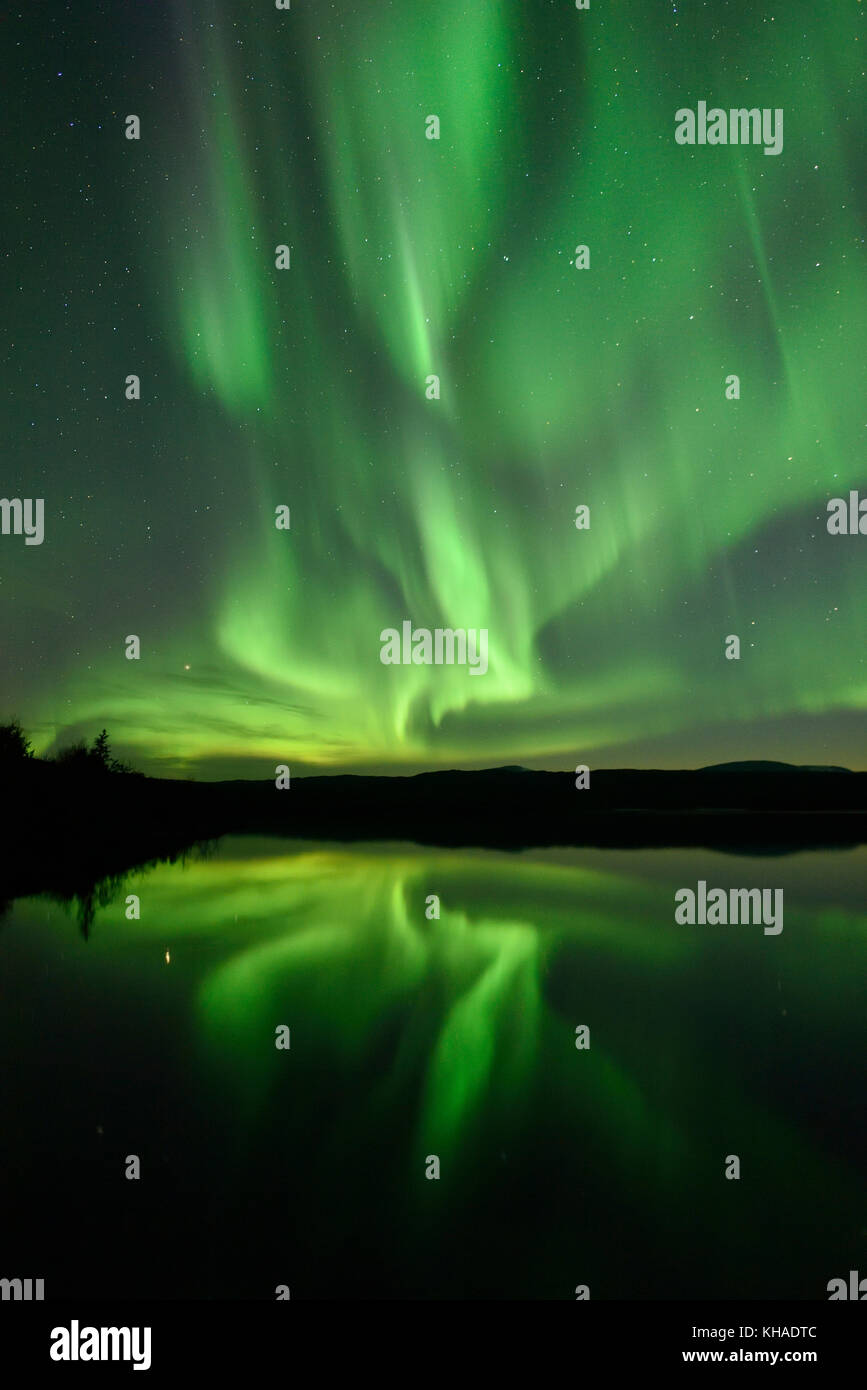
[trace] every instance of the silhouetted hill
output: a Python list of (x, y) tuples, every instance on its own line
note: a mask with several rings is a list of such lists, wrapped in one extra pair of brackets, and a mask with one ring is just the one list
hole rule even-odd
[(701, 772), (725, 772), (729, 771), (744, 772), (772, 771), (777, 772), (827, 772), (850, 773), (849, 769), (832, 765), (793, 765), (785, 762), (758, 760), (746, 760), (712, 765), (697, 770)]

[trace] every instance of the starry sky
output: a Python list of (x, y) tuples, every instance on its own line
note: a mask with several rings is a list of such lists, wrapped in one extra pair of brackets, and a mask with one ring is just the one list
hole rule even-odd
[[(827, 500), (867, 486), (863, 131), (866, 41), (862, 3), (593, 0), (587, 12), (564, 0), (292, 0), (292, 8), (186, 0), (120, 5), (76, 2), (7, 9), (0, 20), (5, 174), (2, 212), (3, 497), (45, 498), (44, 544), (0, 535), (1, 718), (19, 717), (42, 754), (108, 727), (115, 751), (151, 774), (208, 778), (336, 771), (408, 772), (441, 766), (691, 766), (728, 759), (773, 758), (864, 767), (866, 538), (827, 534)], [(488, 629), (488, 673), (473, 679), (465, 666), (382, 665), (380, 631), (409, 619), (417, 626)], [(707, 105), (784, 109), (784, 147), (677, 145), (675, 111)], [(728, 635), (741, 637), (741, 660), (725, 660)], [(141, 660), (125, 659), (127, 635), (141, 638)], [(126, 377), (140, 376), (141, 400), (126, 400)], [(140, 117), (141, 139), (125, 139), (127, 115)], [(740, 400), (725, 399), (728, 375), (740, 376)], [(425, 138), (428, 115), (440, 117), (440, 140)], [(290, 529), (275, 528), (276, 507), (290, 507)], [(589, 268), (575, 268), (576, 246), (590, 247)], [(577, 506), (590, 507), (590, 528), (575, 528)], [(290, 268), (275, 267), (277, 246), (290, 247)]]

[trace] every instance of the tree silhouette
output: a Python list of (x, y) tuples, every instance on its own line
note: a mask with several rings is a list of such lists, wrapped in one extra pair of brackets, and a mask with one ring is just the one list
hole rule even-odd
[(58, 751), (54, 759), (56, 764), (69, 772), (91, 774), (104, 770), (98, 756), (94, 753), (93, 749), (88, 747), (84, 740), (80, 740)]
[(128, 765), (115, 758), (112, 754), (107, 732), (104, 728), (101, 733), (94, 741), (92, 748), (92, 754), (105, 770), (117, 774), (132, 775), (134, 770)]
[(94, 741), (92, 747), (92, 755), (99, 763), (105, 771), (111, 771), (113, 762), (111, 754), (107, 731), (105, 727)]
[(27, 759), (32, 758), (33, 752), (30, 742), (17, 719), (13, 719), (0, 727), (0, 764), (22, 762)]

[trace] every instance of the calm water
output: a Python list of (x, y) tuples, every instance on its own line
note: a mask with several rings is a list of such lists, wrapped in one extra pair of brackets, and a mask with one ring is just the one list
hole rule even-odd
[[(758, 859), (695, 851), (446, 852), (402, 845), (331, 846), (241, 839), (225, 840), (211, 859), (132, 875), (83, 936), (71, 912), (42, 898), (16, 902), (0, 927), (3, 1231), (1, 1276), (45, 1277), (47, 1295), (273, 1298), (278, 1283), (293, 1297), (573, 1298), (576, 1284), (589, 1284), (592, 1298), (825, 1298), (828, 1279), (867, 1267), (867, 1127), (864, 1120), (867, 849)], [(709, 886), (784, 888), (784, 931), (767, 937), (760, 926), (675, 926), (674, 891), (705, 879)], [(126, 894), (141, 896), (141, 920), (125, 919)], [(725, 1180), (726, 1155), (740, 1156), (741, 1180)], [(140, 1156), (141, 1180), (125, 1180), (125, 1158)], [(590, 1050), (576, 1050), (575, 1028), (590, 1025)], [(429, 894), (441, 898), (440, 920), (424, 916)], [(290, 1028), (290, 1050), (275, 1049), (277, 1026)], [(424, 1176), (429, 1154), (440, 1159), (439, 1181)]]

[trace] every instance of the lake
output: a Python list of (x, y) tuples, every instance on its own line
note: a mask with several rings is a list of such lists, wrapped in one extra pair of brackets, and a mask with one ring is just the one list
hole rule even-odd
[[(294, 1298), (573, 1299), (582, 1285), (593, 1299), (825, 1299), (828, 1280), (867, 1267), (867, 1127), (865, 1123), (867, 848), (748, 858), (702, 850), (555, 850), (509, 853), (428, 849), (408, 844), (331, 844), (230, 837), (202, 857), (134, 873), (104, 890), (85, 939), (72, 907), (38, 897), (15, 901), (0, 924), (3, 1233), (1, 1277), (44, 1277), (47, 1296), (273, 1299), (280, 1285)], [(759, 925), (677, 925), (674, 893), (697, 885), (784, 890), (784, 929), (772, 936)], [(139, 897), (140, 918), (128, 918), (127, 896)], [(141, 1177), (124, 1175), (134, 1154)]]

